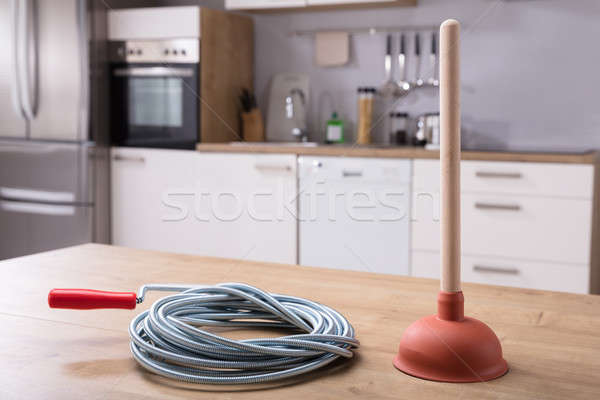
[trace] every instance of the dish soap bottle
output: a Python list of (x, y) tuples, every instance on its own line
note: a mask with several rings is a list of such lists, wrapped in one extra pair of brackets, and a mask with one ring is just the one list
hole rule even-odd
[(330, 120), (327, 121), (326, 132), (326, 143), (344, 143), (343, 125), (343, 121), (338, 118), (337, 112), (333, 112)]

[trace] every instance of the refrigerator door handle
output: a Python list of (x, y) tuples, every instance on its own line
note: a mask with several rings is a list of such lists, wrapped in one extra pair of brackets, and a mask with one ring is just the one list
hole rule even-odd
[(60, 216), (71, 215), (75, 215), (76, 207), (72, 205), (60, 205), (41, 203), (32, 203), (15, 201), (5, 200), (0, 200), (0, 210), (7, 212), (11, 212), (31, 214), (52, 215)]
[(90, 97), (89, 61), (87, 25), (87, 13), (86, 0), (78, 0), (77, 5), (77, 21), (80, 68), (80, 78), (81, 82), (80, 89), (80, 97), (79, 102), (80, 106), (79, 119), (79, 129), (78, 136), (80, 140), (85, 140), (89, 124)]
[(40, 190), (23, 188), (5, 187), (0, 187), (0, 199), (9, 200), (34, 202), (59, 203), (71, 203), (75, 202), (75, 194), (70, 192)]
[(12, 72), (11, 87), (11, 98), (14, 109), (17, 115), (25, 117), (22, 105), (21, 95), (20, 78), (19, 73), (20, 69), (19, 56), (19, 44), (20, 42), (19, 37), (21, 21), (20, 14), (20, 4), (22, 0), (12, 0), (11, 3), (12, 16), (11, 20), (12, 26), (11, 54), (13, 59), (11, 71)]
[(32, 0), (20, 0), (18, 10), (18, 37), (20, 42), (18, 51), (19, 55), (18, 72), (20, 79), (20, 95), (22, 104), (22, 108), (26, 118), (30, 120), (35, 118), (37, 103), (37, 23), (35, 2)]

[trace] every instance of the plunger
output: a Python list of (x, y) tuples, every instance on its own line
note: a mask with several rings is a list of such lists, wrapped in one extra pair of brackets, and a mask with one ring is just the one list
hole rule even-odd
[(460, 279), (460, 134), (460, 88), (459, 65), (460, 25), (458, 21), (450, 19), (443, 22), (440, 28), (440, 107), (441, 129), (440, 156), (441, 178), (441, 286), (437, 301), (437, 314), (419, 319), (408, 327), (401, 338), (398, 353), (393, 362), (396, 368), (412, 376), (435, 381), (454, 382), (470, 382), (487, 381), (504, 375), (508, 371), (508, 366), (502, 355), (501, 345), (495, 333), (484, 323), (476, 319), (464, 316), (464, 301)]

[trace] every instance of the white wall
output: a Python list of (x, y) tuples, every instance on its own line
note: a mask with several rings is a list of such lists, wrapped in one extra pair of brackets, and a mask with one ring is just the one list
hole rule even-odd
[[(416, 8), (404, 8), (261, 15), (255, 16), (255, 86), (263, 112), (266, 108), (269, 80), (274, 73), (289, 71), (309, 73), (311, 80), (311, 93), (309, 119), (313, 139), (322, 140), (322, 126), (333, 108), (337, 109), (353, 132), (356, 109), (356, 87), (368, 85), (377, 86), (384, 80), (383, 66), (384, 35), (354, 36), (351, 40), (351, 63), (344, 67), (328, 69), (315, 67), (313, 60), (313, 39), (309, 37), (289, 37), (288, 32), (298, 29), (307, 29), (426, 24), (436, 25), (448, 17), (459, 19), (463, 23), (462, 58), (462, 92), (464, 139), (468, 147), (491, 147), (495, 148), (577, 150), (600, 147), (600, 106), (597, 96), (600, 86), (600, 1), (590, 0), (511, 0), (420, 0)], [(414, 93), (395, 107), (413, 114), (438, 110), (436, 91)], [(382, 124), (377, 135), (385, 134)]]

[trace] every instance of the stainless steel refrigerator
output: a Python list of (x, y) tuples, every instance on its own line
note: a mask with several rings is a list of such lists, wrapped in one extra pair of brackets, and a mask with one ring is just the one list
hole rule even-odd
[(71, 0), (0, 0), (0, 45), (3, 55), (0, 59), (0, 259), (4, 259), (87, 242), (109, 242), (109, 178), (106, 103), (106, 13), (101, 1)]

